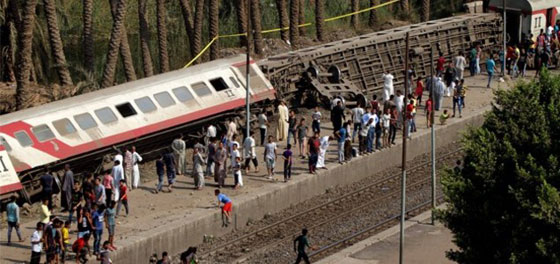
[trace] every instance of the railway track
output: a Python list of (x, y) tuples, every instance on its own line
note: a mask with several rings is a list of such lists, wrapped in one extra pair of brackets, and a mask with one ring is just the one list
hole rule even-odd
[[(359, 215), (370, 215), (376, 218), (371, 220), (368, 225), (379, 222), (378, 218), (383, 219), (394, 218), (393, 201), (397, 201), (400, 194), (400, 173), (394, 173), (349, 193), (268, 225), (254, 231), (219, 244), (206, 251), (200, 252), (204, 254), (200, 257), (201, 263), (233, 263), (237, 262), (264, 263), (274, 262), (283, 263), (288, 260), (283, 254), (277, 255), (271, 254), (281, 248), (292, 245), (291, 240), (300, 232), (302, 227), (306, 227), (313, 234), (323, 233), (319, 229), (330, 228), (337, 229), (336, 223), (343, 219), (349, 222), (354, 218), (360, 218)], [(408, 186), (407, 191), (413, 200), (417, 200), (416, 194), (421, 193), (422, 189), (430, 185), (429, 176), (431, 161), (419, 164), (409, 169)], [(455, 150), (439, 156), (437, 164), (446, 164), (451, 160), (455, 161), (461, 154), (461, 150)], [(355, 237), (323, 249), (317, 257), (322, 256), (349, 241), (360, 236)], [(329, 245), (337, 241), (343, 241), (348, 232), (342, 232), (346, 235), (326, 238), (325, 244)], [(353, 230), (361, 230), (365, 227), (351, 225)], [(381, 223), (377, 229), (385, 225)]]

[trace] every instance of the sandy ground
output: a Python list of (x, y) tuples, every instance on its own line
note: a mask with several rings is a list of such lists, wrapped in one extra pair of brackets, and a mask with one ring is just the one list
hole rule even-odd
[[(116, 239), (116, 246), (119, 247), (119, 240), (125, 240), (129, 234), (137, 234), (169, 222), (178, 221), (187, 217), (191, 208), (205, 208), (209, 210), (215, 210), (216, 200), (213, 192), (215, 184), (212, 179), (207, 179), (207, 185), (202, 191), (194, 190), (192, 177), (183, 175), (178, 177), (173, 193), (163, 193), (155, 194), (151, 192), (155, 189), (156, 180), (149, 180), (143, 183), (140, 188), (131, 192), (129, 198), (131, 211), (129, 217), (121, 217), (117, 218)], [(22, 223), (22, 232), (27, 241), (22, 243), (12, 242), (11, 247), (6, 245), (6, 228), (0, 229), (0, 263), (21, 263), (30, 259), (30, 237), (33, 231), (33, 226), (39, 219), (32, 214)], [(490, 104), (493, 97), (493, 89), (502, 88), (507, 86), (506, 82), (502, 83), (494, 82), (492, 90), (486, 88), (486, 74), (465, 79), (468, 90), (466, 97), (466, 107), (463, 111), (463, 115), (471, 115)], [(243, 175), (245, 186), (237, 191), (226, 187), (225, 193), (234, 200), (238, 197), (244, 195), (250, 195), (252, 191), (267, 184), (283, 184), (282, 167), (279, 161), (276, 167), (277, 173), (272, 181), (265, 178), (266, 169), (262, 160), (263, 149), (260, 145), (257, 149), (260, 166), (260, 172), (256, 173), (252, 172), (247, 175)], [(296, 158), (294, 164), (293, 177), (300, 177), (307, 173), (307, 160)], [(336, 162), (336, 143), (332, 142), (327, 157), (327, 167), (338, 166)], [(143, 164), (141, 174), (144, 179), (154, 179), (153, 164)], [(426, 129), (426, 120), (422, 105), (418, 112), (416, 121), (419, 130)], [(324, 132), (332, 133), (328, 119), (329, 114), (323, 113), (324, 119), (322, 126)], [(444, 108), (452, 113), (452, 100), (449, 96), (444, 101)], [(229, 174), (225, 185), (233, 185), (233, 178)], [(280, 142), (279, 147), (280, 154), (285, 146), (285, 142)], [(72, 231), (70, 236), (73, 242), (76, 238), (76, 232)], [(55, 210), (54, 214), (66, 218), (67, 214), (61, 214)], [(458, 122), (460, 118), (453, 118), (447, 122)], [(399, 131), (398, 141), (402, 141), (401, 136), (403, 132)], [(440, 110), (436, 115), (436, 121), (441, 112)], [(424, 101), (429, 96), (425, 92)], [(16, 240), (14, 231), (12, 241)], [(258, 131), (254, 137), (258, 140)], [(192, 162), (189, 162), (189, 170), (192, 166)], [(6, 221), (4, 215), (2, 221)], [(72, 229), (75, 230), (75, 224)]]

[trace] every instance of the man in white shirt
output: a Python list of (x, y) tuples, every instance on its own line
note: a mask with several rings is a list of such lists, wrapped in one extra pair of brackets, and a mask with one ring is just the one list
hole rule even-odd
[(434, 109), (437, 111), (439, 111), (440, 107), (442, 107), (443, 96), (444, 94), (445, 89), (445, 85), (442, 80), (441, 77), (438, 77), (435, 85), (434, 94)]
[(268, 171), (267, 178), (272, 180), (273, 176), (274, 170), (277, 153), (276, 154), (277, 145), (274, 141), (273, 143), (273, 137), (269, 135), (268, 138), (268, 142), (265, 146), (264, 157), (264, 161), (266, 162), (267, 166), (267, 173)]
[(384, 81), (384, 88), (383, 97), (384, 101), (385, 101), (389, 100), (390, 96), (394, 92), (393, 81), (394, 78), (392, 74), (388, 72), (387, 72), (383, 74), (382, 77)]
[[(113, 186), (120, 186), (120, 182), (124, 177), (122, 166), (121, 167), (119, 163), (118, 165), (118, 161), (115, 161), (115, 165), (113, 167), (111, 173), (112, 178), (113, 176)], [(118, 201), (119, 197), (119, 188), (117, 187), (113, 189), (113, 199), (114, 201)]]
[(227, 139), (231, 141), (233, 136), (237, 134), (237, 125), (231, 117), (229, 120), (228, 118), (228, 128), (226, 136), (227, 136)]
[(352, 142), (354, 142), (356, 134), (359, 132), (362, 126), (362, 117), (364, 113), (364, 109), (362, 108), (360, 104), (359, 104), (354, 108), (352, 110), (352, 116), (354, 125), (354, 129), (352, 135)]
[(207, 148), (211, 139), (216, 137), (217, 136), (217, 132), (216, 127), (211, 124), (209, 125), (208, 125), (206, 134), (205, 139), (205, 145)]
[[(179, 134), (177, 138), (173, 140), (172, 145), (171, 143), (171, 148), (173, 152), (173, 156), (175, 160), (177, 174), (182, 175), (185, 171), (185, 166), (186, 148), (186, 144), (184, 140), (182, 139), (184, 135), (180, 134)], [(131, 164), (135, 164), (134, 163), (131, 158)]]
[[(395, 100), (395, 104), (397, 109), (398, 115), (397, 123), (397, 127), (400, 127), (402, 124), (403, 113), (404, 103), (404, 96), (400, 90), (397, 90), (397, 95), (394, 100)], [(376, 124), (377, 123), (372, 124), (375, 126)]]
[(456, 78), (460, 80), (464, 79), (463, 78), (463, 73), (465, 68), (467, 64), (464, 55), (463, 51), (460, 51), (458, 56), (455, 57), (453, 61), (454, 61), (454, 64), (457, 71), (456, 74), (457, 74)]
[(233, 143), (232, 148), (231, 154), (232, 160), (232, 168), (234, 180), (234, 188), (236, 189), (243, 186), (242, 176), (241, 171), (241, 156), (238, 149), (238, 143)]
[(134, 189), (138, 188), (138, 185), (140, 181), (140, 176), (139, 167), (138, 163), (142, 161), (142, 157), (136, 152), (136, 150), (135, 146), (132, 146), (133, 162), (133, 187)]
[(30, 263), (33, 264), (38, 264), (40, 263), (42, 247), (43, 228), (44, 224), (40, 222), (36, 224), (36, 229), (33, 233), (31, 239), (32, 252), (31, 257)]
[(256, 157), (256, 150), (255, 148), (256, 144), (254, 138), (254, 132), (250, 130), (250, 136), (245, 139), (243, 145), (243, 149), (245, 160), (245, 168), (246, 174), (248, 174), (250, 169), (250, 163), (252, 160), (254, 167), (255, 165), (255, 173), (259, 172), (258, 165), (258, 161)]
[(267, 118), (265, 110), (263, 109), (258, 116), (259, 127), (260, 133), (261, 144), (259, 145), (264, 145), (266, 137), (267, 132), (268, 118)]

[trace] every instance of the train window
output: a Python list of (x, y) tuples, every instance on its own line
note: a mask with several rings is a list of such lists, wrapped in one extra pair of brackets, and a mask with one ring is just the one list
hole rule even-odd
[(165, 108), (175, 104), (175, 102), (172, 98), (170, 94), (167, 92), (161, 92), (153, 95), (155, 99), (161, 107)]
[(121, 115), (121, 116), (125, 118), (131, 116), (138, 114), (136, 112), (130, 103), (122, 103), (124, 104), (117, 105), (115, 106), (118, 111)]
[(206, 96), (211, 94), (212, 93), (208, 86), (203, 82), (200, 82), (196, 83), (191, 85), (191, 86), (196, 94), (200, 97)]
[(76, 129), (69, 119), (65, 118), (63, 119), (61, 119), (57, 120), (52, 123), (54, 127), (61, 136), (63, 136), (76, 132)]
[(98, 119), (104, 124), (112, 123), (113, 122), (117, 121), (117, 117), (109, 107), (105, 107), (95, 110), (94, 112)]
[(188, 89), (187, 87), (183, 86), (180, 87), (172, 89), (172, 91), (177, 98), (180, 102), (185, 102), (193, 99), (193, 95), (192, 94)]
[(8, 152), (12, 150), (11, 146), (8, 143), (5, 139), (5, 138), (0, 136), (0, 145), (2, 145), (7, 152), (8, 150)]
[(42, 142), (55, 138), (55, 136), (53, 132), (51, 130), (46, 124), (41, 124), (43, 125), (36, 126), (31, 129), (36, 138), (41, 142)]
[(156, 107), (152, 100), (148, 97), (146, 96), (134, 100), (139, 109), (144, 113), (147, 113), (152, 112), (156, 110)]
[(76, 115), (74, 116), (74, 120), (78, 123), (79, 127), (84, 130), (92, 128), (97, 127), (97, 124), (91, 115), (92, 114), (87, 113), (83, 113), (83, 114)]
[(239, 88), (240, 86), (236, 79), (233, 77), (231, 77), (229, 78), (232, 83), (233, 83), (236, 88)]
[(26, 132), (22, 130), (14, 133), (15, 138), (16, 138), (22, 147), (25, 147), (33, 145), (33, 143), (32, 141)]
[(210, 83), (214, 88), (217, 92), (225, 90), (229, 88), (227, 84), (225, 82), (221, 77), (218, 78), (210, 80)]

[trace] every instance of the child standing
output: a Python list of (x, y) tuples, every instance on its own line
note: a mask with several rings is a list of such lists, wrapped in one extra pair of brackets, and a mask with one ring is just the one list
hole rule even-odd
[(284, 160), (284, 182), (286, 182), (291, 179), (291, 175), (292, 159), (293, 154), (291, 150), (291, 144), (289, 144), (288, 143), (287, 148), (283, 153), (282, 155)]
[(268, 136), (268, 142), (265, 146), (264, 156), (264, 160), (267, 165), (267, 170), (268, 174), (267, 177), (268, 179), (272, 179), (273, 177), (276, 158), (277, 153), (276, 152), (277, 147), (276, 143), (273, 142), (273, 138), (272, 136)]
[(320, 111), (319, 110), (319, 106), (315, 107), (315, 111), (312, 115), (312, 130), (315, 134), (316, 133), (320, 132), (320, 121), (322, 117), (322, 115)]
[(298, 138), (299, 152), (301, 158), (304, 159), (305, 157), (304, 155), (306, 148), (307, 134), (308, 128), (305, 124), (305, 118), (302, 118), (299, 123), (297, 127)]
[(112, 250), (116, 250), (116, 248), (114, 245), (115, 224), (115, 213), (116, 215), (115, 206), (115, 202), (111, 201), (108, 206), (109, 207), (105, 210), (106, 224), (106, 225), (109, 235), (108, 241), (109, 243), (108, 249)]
[(127, 217), (129, 213), (128, 200), (128, 189), (126, 185), (126, 181), (121, 179), (119, 189), (119, 193), (120, 197), (119, 197), (117, 209), (116, 214), (116, 218), (118, 215), (122, 204), (123, 205), (124, 205), (126, 213), (126, 215)]
[(94, 211), (92, 216), (93, 220), (94, 228), (94, 254), (98, 255), (100, 251), (101, 241), (102, 240), (103, 228), (105, 205), (103, 204), (100, 205), (94, 204), (92, 208), (93, 212)]
[(69, 231), (71, 227), (71, 222), (72, 221), (68, 220), (66, 222), (65, 220), (64, 226), (61, 230), (63, 243), (63, 249), (61, 255), (61, 259), (64, 264), (66, 253), (70, 248), (71, 247), (70, 240)]

